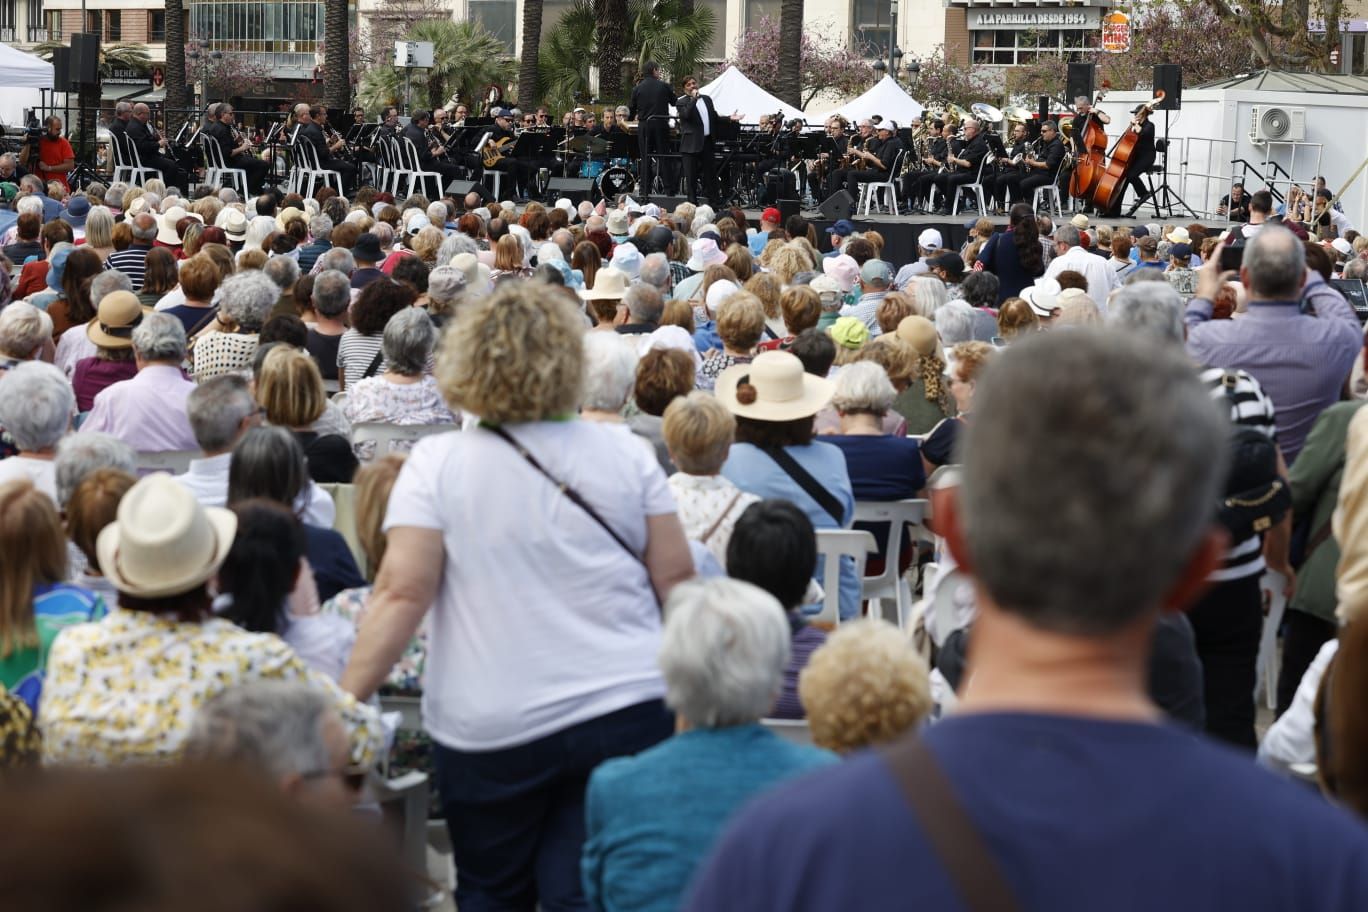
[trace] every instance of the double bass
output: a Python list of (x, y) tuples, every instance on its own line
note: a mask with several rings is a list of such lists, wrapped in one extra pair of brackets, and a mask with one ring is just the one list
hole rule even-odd
[[(1082, 135), (1075, 138), (1078, 146), (1075, 152), (1076, 160), (1069, 186), (1069, 194), (1074, 198), (1089, 199), (1106, 169), (1106, 153), (1108, 141), (1105, 129), (1096, 117), (1088, 116)], [(1104, 80), (1103, 90), (1098, 93), (1093, 103), (1094, 109), (1100, 105), (1110, 84)]]
[(1125, 180), (1131, 157), (1145, 121), (1156, 106), (1162, 102), (1166, 95), (1165, 91), (1156, 89), (1153, 98), (1136, 111), (1129, 126), (1122, 134), (1112, 151), (1112, 156), (1092, 195), (1093, 203), (1105, 212), (1111, 211), (1115, 205), (1119, 205), (1125, 189)]

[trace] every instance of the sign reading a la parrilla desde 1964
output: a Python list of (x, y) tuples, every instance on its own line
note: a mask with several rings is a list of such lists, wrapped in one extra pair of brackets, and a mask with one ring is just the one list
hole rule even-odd
[(972, 11), (969, 17), (969, 28), (982, 30), (1001, 29), (1050, 28), (1063, 29), (1096, 29), (1100, 27), (1101, 11), (1097, 6), (1079, 9), (1001, 9)]

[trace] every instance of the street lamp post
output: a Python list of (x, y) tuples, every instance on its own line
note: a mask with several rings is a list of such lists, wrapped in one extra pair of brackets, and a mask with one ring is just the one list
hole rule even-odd
[(211, 60), (221, 60), (224, 54), (218, 50), (209, 51), (210, 45), (209, 41), (202, 39), (194, 43), (198, 46), (192, 48), (186, 55), (191, 60), (197, 62), (201, 65), (201, 108), (207, 107), (210, 93), (209, 79)]
[(890, 29), (888, 47), (888, 73), (894, 75), (895, 81), (897, 70), (895, 60), (895, 52), (897, 44), (898, 0), (891, 0)]

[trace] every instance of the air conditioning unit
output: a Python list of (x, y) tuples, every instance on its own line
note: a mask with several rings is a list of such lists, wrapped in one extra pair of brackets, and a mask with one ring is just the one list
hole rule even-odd
[(1251, 107), (1251, 128), (1249, 134), (1251, 141), (1256, 143), (1273, 142), (1300, 142), (1305, 140), (1306, 132), (1306, 109), (1301, 107), (1269, 106), (1258, 105)]

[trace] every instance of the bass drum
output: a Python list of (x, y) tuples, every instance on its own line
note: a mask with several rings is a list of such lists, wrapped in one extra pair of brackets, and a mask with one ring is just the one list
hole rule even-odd
[(636, 179), (626, 167), (611, 167), (604, 171), (598, 178), (597, 187), (599, 192), (604, 199), (615, 199), (621, 194), (633, 194), (636, 189)]

